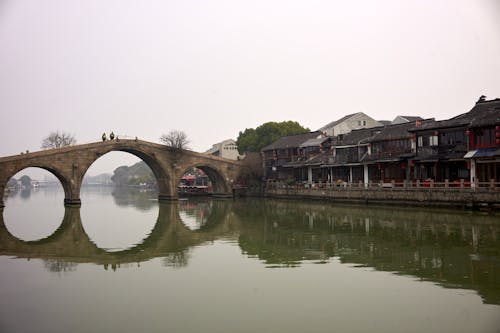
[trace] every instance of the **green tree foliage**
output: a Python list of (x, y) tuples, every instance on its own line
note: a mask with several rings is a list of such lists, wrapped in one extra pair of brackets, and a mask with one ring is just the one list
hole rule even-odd
[(114, 173), (111, 179), (115, 185), (120, 186), (127, 186), (140, 185), (141, 183), (152, 184), (155, 182), (155, 177), (153, 173), (149, 167), (142, 161), (140, 161), (131, 166), (121, 166), (114, 170)]
[(301, 126), (298, 122), (292, 121), (285, 121), (281, 122), (268, 122), (261, 125), (256, 128), (245, 129), (242, 133), (240, 130), (237, 140), (238, 149), (241, 154), (248, 152), (260, 152), (261, 149), (275, 141), (281, 137), (290, 135), (301, 134), (309, 132), (310, 130)]
[(23, 187), (27, 188), (31, 188), (31, 181), (32, 181), (30, 177), (26, 175), (22, 175), (19, 180), (21, 183)]

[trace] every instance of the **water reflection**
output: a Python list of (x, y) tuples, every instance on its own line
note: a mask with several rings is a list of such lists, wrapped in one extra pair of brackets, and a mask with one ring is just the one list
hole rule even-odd
[(245, 255), (258, 260), (268, 267), (295, 267), (311, 263), (327, 264), (335, 257), (343, 263), (417, 277), (423, 280), (432, 281), (444, 287), (476, 290), (486, 303), (500, 304), (500, 227), (498, 216), (430, 210), (380, 209), (358, 206), (329, 206), (322, 204), (256, 200), (220, 201), (205, 200), (183, 201), (176, 203), (146, 205), (152, 200), (142, 200), (143, 194), (138, 194), (138, 199), (112, 196), (117, 204), (133, 205), (137, 210), (158, 206), (158, 216), (151, 231), (141, 243), (122, 251), (110, 252), (98, 247), (88, 235), (83, 227), (79, 208), (66, 208), (63, 220), (58, 229), (49, 237), (36, 241), (26, 242), (13, 237), (4, 226), (3, 213), (0, 222), (0, 255), (14, 256), (20, 258), (40, 258), (44, 260), (46, 269), (53, 272), (70, 272), (76, 269), (78, 263), (94, 263), (113, 270), (132, 264), (136, 265), (160, 256), (165, 266), (179, 268), (188, 266), (192, 249), (205, 243), (220, 239), (229, 239), (237, 243)]
[[(262, 260), (271, 267), (295, 266), (307, 259), (317, 263), (324, 263), (333, 257), (338, 257), (344, 263), (418, 277), (424, 280), (434, 281), (445, 287), (456, 287), (479, 290), (486, 303), (500, 304), (500, 228), (498, 216), (481, 215), (465, 212), (458, 214), (447, 212), (402, 209), (394, 210), (339, 206), (328, 208), (323, 205), (307, 204), (303, 205), (287, 202), (245, 204), (237, 203), (235, 209), (243, 226), (240, 237), (240, 246), (245, 252)], [(264, 220), (259, 222), (259, 216), (264, 216)]]

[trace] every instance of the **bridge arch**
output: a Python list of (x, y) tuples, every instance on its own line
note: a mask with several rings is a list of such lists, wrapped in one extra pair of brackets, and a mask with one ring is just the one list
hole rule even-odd
[(32, 163), (27, 163), (19, 164), (6, 170), (0, 177), (0, 208), (4, 202), (4, 192), (6, 185), (12, 177), (26, 169), (31, 168), (36, 168), (44, 170), (55, 176), (59, 181), (64, 191), (65, 197), (66, 198), (70, 197), (72, 192), (72, 183), (70, 179), (65, 175), (63, 171), (53, 165), (49, 165), (37, 162)]
[(201, 163), (196, 163), (186, 168), (184, 168), (184, 172), (181, 173), (179, 178), (176, 183), (177, 185), (181, 180), (182, 176), (191, 169), (194, 168), (201, 170), (207, 175), (210, 180), (212, 184), (214, 194), (231, 193), (231, 187), (229, 178), (218, 168), (214, 165)]
[[(143, 161), (151, 170), (156, 179), (158, 188), (160, 194), (165, 193), (171, 193), (169, 178), (170, 179), (165, 167), (156, 157), (154, 153), (152, 154), (145, 151), (137, 147), (119, 146), (109, 146), (105, 149), (96, 152), (94, 159), (88, 161), (88, 163), (84, 166), (82, 166), (81, 175), (79, 183), (80, 187), (86, 173), (93, 163), (97, 161), (98, 159), (111, 152), (123, 152), (128, 153), (137, 157)], [(80, 192), (80, 188), (78, 188), (78, 192)]]

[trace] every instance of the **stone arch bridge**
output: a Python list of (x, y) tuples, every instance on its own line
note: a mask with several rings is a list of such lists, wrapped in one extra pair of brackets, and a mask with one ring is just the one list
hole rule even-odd
[(191, 167), (195, 167), (204, 171), (213, 183), (214, 195), (223, 196), (232, 196), (232, 187), (237, 180), (242, 168), (242, 162), (170, 147), (163, 145), (140, 140), (130, 140), (116, 139), (116, 140), (64, 147), (0, 158), (0, 207), (3, 206), (3, 200), (4, 190), (10, 178), (20, 171), (29, 167), (36, 167), (44, 169), (55, 175), (61, 183), (65, 193), (64, 204), (69, 205), (81, 205), (80, 190), (84, 176), (91, 165), (100, 157), (112, 151), (121, 151), (130, 153), (140, 158), (149, 166), (156, 178), (159, 192), (159, 200), (177, 200), (177, 185), (185, 172)]

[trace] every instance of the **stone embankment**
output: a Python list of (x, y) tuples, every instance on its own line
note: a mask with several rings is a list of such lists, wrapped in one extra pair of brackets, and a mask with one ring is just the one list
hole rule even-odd
[(375, 204), (387, 204), (411, 206), (459, 207), (471, 209), (486, 208), (500, 210), (500, 188), (496, 187), (480, 188), (421, 187), (410, 187), (384, 186), (384, 184), (379, 184), (367, 187), (361, 186), (314, 186), (310, 187), (281, 185), (274, 184), (266, 187), (264, 192), (264, 196), (268, 197), (292, 199), (306, 199), (327, 200), (335, 202), (345, 202)]

